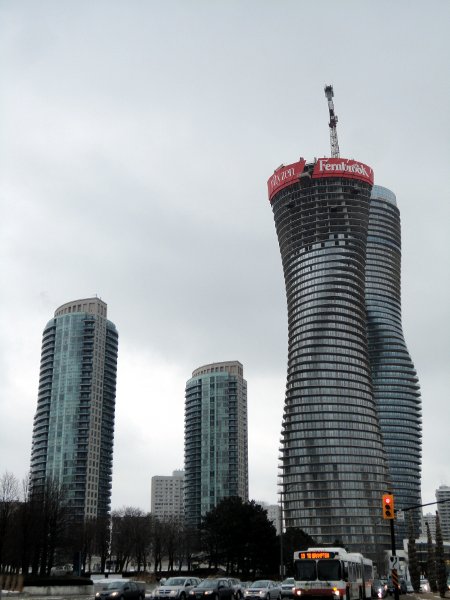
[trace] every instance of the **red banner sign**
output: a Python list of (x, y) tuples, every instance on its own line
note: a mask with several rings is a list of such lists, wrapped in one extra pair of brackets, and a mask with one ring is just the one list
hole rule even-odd
[(271, 201), (273, 196), (279, 191), (285, 187), (297, 181), (304, 169), (306, 162), (303, 158), (300, 161), (286, 166), (279, 167), (269, 179), (267, 183), (269, 200)]
[(342, 177), (362, 180), (372, 185), (374, 181), (374, 174), (372, 168), (360, 162), (348, 159), (338, 158), (319, 158), (315, 164), (312, 177), (314, 178), (329, 177)]

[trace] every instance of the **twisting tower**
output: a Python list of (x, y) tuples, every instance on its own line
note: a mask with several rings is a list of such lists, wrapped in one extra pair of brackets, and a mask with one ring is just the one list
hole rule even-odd
[(388, 487), (387, 463), (372, 384), (366, 324), (365, 281), (367, 239), (373, 172), (370, 167), (358, 161), (339, 158), (332, 87), (327, 85), (330, 114), (330, 132), (332, 156), (307, 163), (304, 159), (287, 166), (282, 166), (268, 179), (268, 191), (276, 227), (284, 272), (288, 313), (288, 369), (281, 439), (281, 467), (283, 507), (286, 527), (300, 527), (319, 543), (333, 544), (337, 538), (352, 551), (362, 551), (376, 559), (379, 550), (389, 546), (389, 532), (385, 523), (381, 523), (381, 497)]

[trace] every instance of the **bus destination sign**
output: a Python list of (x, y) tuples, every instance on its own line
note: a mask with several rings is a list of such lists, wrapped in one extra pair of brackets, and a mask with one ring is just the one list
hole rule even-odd
[(310, 551), (306, 552), (299, 552), (298, 554), (298, 558), (302, 560), (307, 559), (311, 560), (320, 559), (333, 559), (335, 556), (335, 552), (321, 551)]

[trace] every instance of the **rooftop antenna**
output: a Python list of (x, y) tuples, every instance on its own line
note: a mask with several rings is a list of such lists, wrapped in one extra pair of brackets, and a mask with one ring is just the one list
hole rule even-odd
[(332, 85), (326, 85), (324, 88), (325, 95), (327, 99), (329, 111), (330, 119), (329, 125), (330, 131), (331, 158), (340, 158), (340, 153), (336, 127), (338, 120), (338, 118), (334, 111), (334, 105), (333, 101), (334, 93)]

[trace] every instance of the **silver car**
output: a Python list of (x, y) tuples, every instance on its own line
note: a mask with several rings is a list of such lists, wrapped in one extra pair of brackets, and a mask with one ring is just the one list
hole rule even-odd
[(186, 600), (188, 593), (199, 584), (201, 580), (195, 577), (170, 577), (158, 588), (154, 591), (153, 596), (154, 600), (173, 600), (177, 599), (182, 600)]
[(284, 598), (293, 598), (294, 594), (293, 590), (295, 585), (295, 581), (294, 578), (286, 578), (281, 584), (281, 597)]
[(257, 580), (250, 585), (250, 587), (245, 590), (244, 595), (244, 600), (281, 600), (281, 589), (280, 584), (275, 582), (271, 580)]

